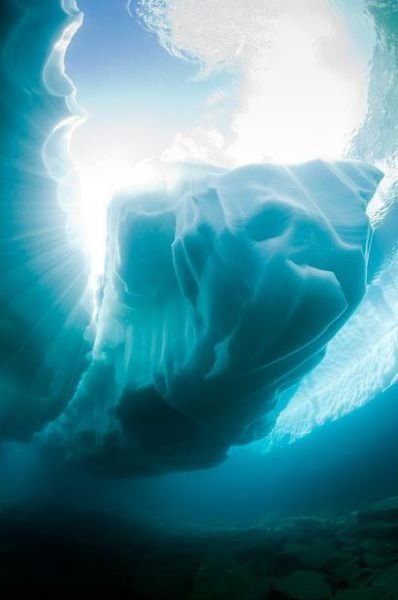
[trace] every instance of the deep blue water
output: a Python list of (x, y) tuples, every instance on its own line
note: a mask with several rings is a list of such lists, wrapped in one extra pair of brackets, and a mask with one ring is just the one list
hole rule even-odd
[(234, 451), (227, 463), (209, 470), (135, 480), (95, 479), (66, 470), (54, 471), (41, 465), (37, 457), (33, 459), (29, 447), (3, 449), (1, 465), (2, 480), (8, 483), (2, 491), (2, 502), (26, 503), (55, 509), (70, 506), (80, 509), (97, 510), (126, 516), (139, 514), (171, 528), (217, 525), (234, 526), (253, 526), (264, 520), (300, 514), (333, 514), (355, 509), (368, 503), (398, 493), (398, 442), (396, 432), (398, 420), (397, 385), (361, 409), (335, 422), (329, 423), (293, 445), (262, 455), (249, 450)]

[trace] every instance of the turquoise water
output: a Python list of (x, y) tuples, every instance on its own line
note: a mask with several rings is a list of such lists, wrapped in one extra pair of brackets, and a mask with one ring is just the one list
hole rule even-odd
[[(338, 579), (335, 564), (305, 567), (281, 551), (264, 574), (257, 568), (263, 552), (249, 547), (250, 560), (234, 549), (233, 564), (218, 566), (210, 586), (217, 590), (220, 571), (233, 570), (237, 598), (250, 597), (252, 577), (264, 587), (258, 597), (289, 598), (278, 580), (300, 569), (314, 570), (323, 577), (336, 598), (340, 591), (374, 589), (396, 562), (396, 523), (360, 516), (356, 533), (341, 533), (354, 514), (362, 514), (376, 501), (398, 496), (397, 421), (398, 303), (397, 302), (398, 9), (395, 1), (304, 2), (301, 12), (288, 2), (263, 17), (262, 4), (235, 2), (233, 12), (220, 0), (210, 21), (191, 2), (6, 2), (1, 10), (1, 200), (0, 204), (0, 522), (6, 541), (0, 580), (15, 586), (18, 579), (31, 576), (28, 566), (46, 535), (49, 540), (31, 585), (45, 591), (71, 580), (67, 565), (74, 550), (85, 556), (87, 528), (110, 528), (103, 557), (101, 541), (93, 536), (95, 572), (117, 565), (106, 581), (119, 590), (115, 573), (125, 559), (117, 551), (122, 534), (145, 541), (145, 573), (156, 569), (164, 591), (145, 591), (136, 571), (129, 585), (138, 598), (207, 597), (204, 592), (201, 565), (207, 565), (199, 537), (288, 528), (287, 539), (298, 537), (292, 517), (312, 516), (318, 524), (300, 543), (310, 545), (320, 523), (329, 522), (338, 564), (345, 561), (363, 574), (354, 579)], [(236, 170), (247, 163), (300, 163), (310, 159), (361, 161), (385, 173), (366, 210), (373, 233), (370, 247), (364, 206), (358, 217), (352, 197), (369, 199), (375, 190), (360, 178), (350, 182), (343, 200), (320, 182), (321, 172), (314, 167), (310, 189), (323, 216), (315, 218), (304, 200), (296, 201), (290, 183), (286, 188), (263, 184), (277, 204), (288, 207), (297, 238), (263, 255), (294, 256), (297, 247), (313, 247), (319, 264), (332, 248), (327, 267), (349, 298), (347, 312), (336, 320), (335, 305), (319, 283), (314, 304), (292, 321), (299, 292), (297, 281), (282, 277), (286, 263), (244, 279), (260, 255), (236, 233), (243, 222), (249, 232), (264, 227), (250, 212), (259, 190), (258, 167), (235, 177)], [(187, 307), (195, 294), (187, 275), (179, 303), (160, 303), (171, 269), (161, 249), (168, 244), (172, 226), (156, 213), (179, 216), (177, 231), (192, 272), (198, 275), (200, 302), (191, 314)], [(248, 288), (262, 289), (263, 304), (275, 296), (265, 319), (258, 311), (248, 336), (244, 326), (232, 345), (229, 312), (238, 320), (241, 294), (239, 276)], [(162, 554), (172, 554), (174, 535), (194, 535), (163, 570), (183, 574), (191, 584), (171, 591), (157, 557), (151, 564), (153, 537), (158, 529), (166, 536)], [(245, 198), (245, 210), (239, 213), (240, 203), (224, 202), (232, 234), (225, 243), (212, 192)], [(177, 209), (173, 160), (188, 166), (192, 198)], [(272, 338), (271, 365), (287, 347), (292, 352), (277, 375), (257, 376), (267, 362), (259, 340)], [(208, 272), (199, 268), (201, 251), (234, 258), (231, 277), (212, 256)], [(51, 543), (61, 558), (56, 582), (45, 578), (51, 570)], [(209, 388), (200, 368), (211, 357), (217, 384)], [(119, 207), (134, 205), (133, 234), (122, 227), (128, 220)], [(362, 546), (371, 545), (371, 554), (390, 557), (385, 564), (372, 565)], [(97, 577), (88, 565), (74, 568), (91, 574), (83, 586), (96, 590)], [(361, 518), (372, 522), (374, 538), (362, 537)], [(119, 185), (128, 191), (119, 204), (109, 204)], [(211, 171), (209, 190), (194, 170)], [(260, 398), (253, 413), (241, 401), (251, 404), (253, 388)], [(361, 247), (360, 261), (354, 265), (347, 255)], [(302, 342), (300, 369), (291, 357)], [(192, 565), (184, 567), (183, 557), (188, 543)], [(234, 597), (227, 591), (210, 593), (209, 598)], [(206, 244), (194, 234), (200, 220)], [(71, 547), (65, 543), (65, 529), (71, 528)], [(227, 361), (233, 345), (237, 364)], [(180, 277), (185, 263), (173, 262)], [(272, 580), (266, 597), (264, 577)], [(281, 302), (285, 294), (291, 301), (288, 308)], [(283, 52), (289, 35), (293, 45)], [(228, 539), (220, 554), (228, 555)]]

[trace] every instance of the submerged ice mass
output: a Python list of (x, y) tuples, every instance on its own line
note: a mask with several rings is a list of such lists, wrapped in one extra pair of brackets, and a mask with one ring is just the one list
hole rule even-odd
[(101, 472), (116, 474), (146, 473), (208, 466), (222, 461), (231, 445), (244, 444), (261, 438), (271, 431), (277, 417), (303, 376), (322, 359), (327, 344), (356, 308), (365, 293), (371, 232), (366, 209), (382, 176), (378, 169), (359, 163), (314, 161), (296, 166), (252, 165), (230, 170), (184, 164), (167, 167), (174, 170), (174, 184), (168, 182), (148, 190), (133, 189), (115, 197), (109, 208), (106, 265), (99, 297), (92, 360), (65, 412), (44, 433), (45, 442), (63, 449), (69, 460), (82, 462)]
[(67, 148), (69, 128), (75, 122), (74, 89), (63, 68), (63, 58), (71, 33), (80, 26), (82, 18), (73, 0), (49, 2), (45, 0), (2, 0), (1, 7), (0, 47), (0, 111), (1, 117), (0, 170), (0, 440), (25, 441), (59, 413), (67, 403), (80, 377), (84, 347), (82, 335), (87, 319), (81, 302), (87, 275), (81, 247), (70, 243), (66, 225), (68, 205), (61, 207), (57, 200), (59, 180), (51, 177), (48, 170), (50, 159), (53, 169), (68, 171)]
[[(205, 2), (138, 2), (162, 18), (147, 23), (164, 46), (187, 58), (197, 58), (204, 72), (217, 72), (224, 64), (246, 74), (235, 112), (226, 121), (227, 134), (217, 153), (199, 152), (198, 157), (224, 166), (164, 163), (149, 165), (150, 181), (142, 185), (127, 160), (126, 179), (136, 185), (113, 198), (108, 211), (105, 266), (102, 270), (104, 196), (111, 163), (116, 162), (116, 184), (121, 184), (124, 162), (111, 161), (102, 124), (91, 117), (104, 155), (100, 177), (98, 163), (71, 163), (74, 129), (84, 116), (75, 101), (75, 87), (66, 74), (65, 53), (83, 18), (74, 0), (5, 0), (1, 64), (3, 136), (0, 142), (2, 199), (0, 206), (0, 442), (37, 440), (47, 458), (57, 456), (109, 475), (136, 475), (210, 466), (223, 460), (231, 447), (259, 440), (258, 450), (294, 440), (321, 424), (360, 407), (394, 382), (398, 359), (396, 126), (396, 62), (397, 58), (396, 7), (384, 2), (358, 3), (348, 21), (335, 22), (342, 3), (281, 3), (283, 10), (274, 11), (253, 0), (253, 14), (242, 4), (234, 17), (242, 42), (237, 48), (229, 46), (228, 2), (217, 2), (219, 17), (210, 19)], [(211, 128), (224, 92), (216, 89), (207, 106), (216, 112), (198, 114), (199, 132), (218, 133)], [(287, 167), (263, 163), (307, 159), (314, 156), (336, 156), (364, 162), (312, 162)], [(361, 59), (347, 62), (356, 29), (367, 42)], [(89, 329), (91, 282), (101, 272), (94, 319)], [(377, 164), (387, 173), (377, 200), (367, 207), (382, 174), (364, 163)], [(274, 46), (268, 46), (268, 30), (257, 25), (272, 16)], [(114, 125), (114, 106), (96, 89), (96, 95), (106, 107)], [(219, 26), (223, 35), (202, 36), (208, 25)], [(214, 54), (213, 40), (224, 40), (225, 55)], [(127, 137), (144, 152), (120, 116)], [(171, 21), (162, 19), (166, 6), (174, 7)], [(188, 143), (189, 155), (176, 153), (178, 160), (197, 156)], [(369, 218), (374, 229), (371, 255)], [(337, 66), (336, 48), (344, 55)], [(347, 153), (339, 152), (347, 140)]]

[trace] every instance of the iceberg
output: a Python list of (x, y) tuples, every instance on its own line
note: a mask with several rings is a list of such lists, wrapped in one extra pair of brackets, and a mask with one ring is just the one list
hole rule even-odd
[(145, 189), (136, 187), (116, 195), (108, 210), (106, 264), (98, 299), (91, 362), (66, 410), (41, 435), (43, 442), (63, 452), (68, 461), (82, 463), (100, 473), (126, 475), (208, 467), (224, 460), (230, 447), (255, 441), (267, 435), (303, 377), (322, 360), (327, 345), (355, 310), (365, 294), (371, 231), (366, 209), (382, 177), (380, 170), (362, 163), (313, 161), (298, 165), (253, 164), (229, 170), (204, 165), (184, 164), (157, 167), (174, 174)]
[(50, 5), (46, 0), (5, 0), (1, 73), (3, 128), (0, 173), (3, 196), (0, 208), (0, 264), (2, 271), (0, 301), (0, 441), (39, 442), (46, 458), (55, 456), (107, 475), (136, 475), (208, 467), (225, 460), (230, 448), (260, 440), (261, 448), (294, 440), (318, 425), (356, 409), (396, 380), (397, 330), (397, 292), (395, 131), (388, 120), (394, 105), (394, 81), (380, 83), (380, 72), (391, 73), (396, 32), (388, 31), (389, 21), (375, 14), (375, 22), (389, 33), (376, 44), (376, 64), (385, 65), (372, 73), (369, 112), (346, 157), (380, 165), (391, 180), (378, 207), (368, 206), (382, 176), (379, 170), (362, 162), (311, 162), (293, 166), (253, 164), (229, 170), (208, 165), (160, 163), (152, 164), (153, 180), (118, 193), (108, 207), (106, 265), (97, 291), (95, 315), (87, 331), (91, 310), (90, 266), (85, 258), (85, 232), (78, 228), (82, 213), (75, 181), (79, 165), (71, 164), (68, 142), (83, 114), (75, 102), (75, 87), (65, 72), (64, 58), (69, 44), (84, 19), (74, 0), (58, 0)]

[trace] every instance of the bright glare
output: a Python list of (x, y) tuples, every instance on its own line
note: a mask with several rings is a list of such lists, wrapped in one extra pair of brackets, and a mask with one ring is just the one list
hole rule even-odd
[[(231, 115), (229, 127), (218, 126), (224, 142), (224, 163), (234, 165), (264, 161), (292, 163), (316, 158), (343, 158), (350, 141), (366, 116), (369, 68), (374, 42), (373, 24), (367, 19), (362, 0), (353, 0), (349, 7), (338, 0), (268, 0), (154, 0), (141, 0), (142, 12), (147, 23), (157, 34), (161, 43), (177, 56), (196, 58), (200, 64), (202, 73), (207, 74), (227, 68), (239, 82), (235, 114)], [(209, 111), (198, 116), (199, 126), (187, 134), (186, 149), (195, 148), (198, 154), (204, 154), (203, 143), (208, 122), (212, 121), (212, 138), (215, 132), (214, 119)], [(209, 145), (208, 152), (210, 157), (214, 155)]]
[(142, 166), (134, 167), (127, 161), (126, 157), (114, 151), (110, 155), (94, 164), (80, 164), (78, 169), (82, 226), (85, 244), (91, 264), (91, 285), (95, 289), (99, 278), (104, 268), (106, 245), (106, 222), (108, 206), (115, 194), (122, 189), (130, 188), (142, 182)]
[[(174, 144), (165, 149), (164, 156), (181, 160), (201, 160), (231, 166), (263, 161), (294, 163), (319, 157), (331, 159), (344, 158), (351, 139), (366, 115), (367, 105), (369, 56), (361, 55), (354, 43), (347, 23), (334, 5), (327, 0), (288, 0), (266, 3), (262, 0), (248, 0), (247, 6), (242, 0), (168, 0), (161, 3), (145, 0), (141, 4), (151, 27), (158, 33), (160, 43), (177, 55), (195, 57), (201, 62), (204, 75), (226, 67), (239, 82), (237, 100), (227, 126), (219, 103), (232, 91), (227, 89), (218, 91), (216, 101), (213, 94), (197, 119), (197, 126), (191, 131), (176, 131)], [(72, 140), (72, 152), (79, 167), (81, 202), (81, 213), (85, 244), (91, 261), (93, 287), (103, 271), (105, 255), (107, 207), (117, 189), (136, 186), (143, 166), (133, 168), (129, 156), (132, 140), (127, 122), (120, 132), (120, 144), (110, 152), (106, 147), (98, 149), (98, 140), (107, 138), (98, 134), (90, 147), (79, 148), (79, 135)], [(143, 179), (150, 183), (156, 175), (153, 171)], [(143, 161), (146, 157), (144, 141), (141, 147)], [(90, 163), (89, 156), (97, 158)], [(358, 16), (361, 7), (358, 0)]]
[(95, 292), (105, 265), (107, 237), (107, 213), (110, 202), (119, 193), (129, 192), (132, 196), (138, 193), (161, 187), (167, 191), (178, 183), (178, 169), (168, 168), (166, 164), (151, 159), (142, 161), (134, 166), (130, 164), (123, 155), (113, 152), (105, 161), (94, 164), (79, 165), (78, 173), (79, 181), (81, 229), (91, 266), (90, 285)]
[(320, 54), (313, 40), (304, 29), (300, 29), (286, 18), (284, 23), (279, 24), (277, 39), (272, 47), (258, 63), (255, 70), (249, 70), (245, 92), (246, 106), (237, 116), (233, 124), (237, 139), (227, 151), (238, 163), (263, 160), (288, 163), (305, 161), (320, 157), (334, 159), (343, 157), (354, 131), (360, 126), (367, 107), (367, 83), (364, 70), (359, 63), (356, 68), (345, 73), (331, 66)]

